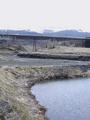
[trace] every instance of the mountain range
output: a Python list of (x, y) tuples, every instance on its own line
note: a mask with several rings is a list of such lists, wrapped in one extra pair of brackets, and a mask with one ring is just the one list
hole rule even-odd
[(26, 35), (39, 36), (47, 36), (60, 37), (90, 37), (90, 32), (85, 32), (77, 30), (64, 30), (55, 32), (52, 30), (45, 30), (41, 33), (28, 30), (0, 30), (0, 34), (5, 34), (18, 35)]

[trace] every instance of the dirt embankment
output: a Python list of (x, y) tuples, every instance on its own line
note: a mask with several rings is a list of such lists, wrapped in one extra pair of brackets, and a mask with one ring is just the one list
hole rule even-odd
[(32, 95), (31, 91), (31, 87), (36, 83), (42, 81), (56, 79), (72, 78), (83, 77), (90, 77), (90, 65), (84, 65), (80, 66), (79, 65), (75, 66), (66, 66), (62, 67), (58, 66), (51, 66), (33, 67), (4, 67), (4, 66), (0, 68), (0, 119), (3, 120), (44, 120), (48, 119), (44, 117), (46, 109), (44, 108), (40, 105), (38, 103), (35, 98), (36, 97)]
[(25, 52), (26, 51), (22, 45), (0, 45), (0, 55), (6, 55), (13, 54), (11, 55), (16, 54), (17, 54), (17, 53), (22, 51)]
[(73, 60), (86, 61), (90, 61), (90, 55), (88, 55), (82, 54), (84, 55), (80, 54), (79, 55), (73, 54), (61, 54), (55, 55), (57, 54), (50, 54), (42, 53), (36, 52), (38, 53), (20, 53), (16, 54), (20, 57), (25, 58), (35, 58), (48, 59), (64, 59), (65, 61), (65, 59), (69, 60)]
[(89, 61), (90, 61), (90, 48), (84, 48), (78, 47), (80, 48), (76, 47), (65, 47), (59, 46), (61, 47), (57, 47), (52, 49), (45, 48), (47, 49), (44, 48), (40, 49), (37, 50), (39, 51), (33, 52), (28, 51), (26, 52), (21, 52), (17, 54), (19, 57), (22, 57), (25, 58), (23, 57), (28, 58), (39, 58), (54, 59), (63, 59), (74, 60)]

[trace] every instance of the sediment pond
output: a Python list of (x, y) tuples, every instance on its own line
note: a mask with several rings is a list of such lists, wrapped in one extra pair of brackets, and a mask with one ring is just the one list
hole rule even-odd
[(36, 97), (36, 98), (39, 102), (42, 105), (46, 108), (47, 108), (46, 116), (51, 120), (90, 120), (90, 79), (88, 78), (84, 78), (86, 79), (69, 80), (65, 80), (61, 81), (61, 80), (51, 82), (47, 82), (36, 84), (36, 85), (32, 87), (32, 92)]

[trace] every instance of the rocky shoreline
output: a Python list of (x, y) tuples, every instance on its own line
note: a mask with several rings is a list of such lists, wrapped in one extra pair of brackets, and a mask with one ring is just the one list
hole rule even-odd
[(45, 116), (46, 109), (42, 106), (39, 104), (34, 95), (32, 95), (31, 91), (31, 87), (35, 84), (39, 82), (43, 82), (49, 80), (65, 79), (74, 78), (86, 77), (90, 77), (90, 64), (86, 64), (88, 65), (81, 65), (57, 66), (35, 66), (33, 67), (29, 66), (25, 66), (17, 67), (19, 66), (14, 67), (4, 66), (0, 67), (0, 96), (1, 94), (0, 101), (0, 119), (3, 120), (47, 120), (47, 118)]

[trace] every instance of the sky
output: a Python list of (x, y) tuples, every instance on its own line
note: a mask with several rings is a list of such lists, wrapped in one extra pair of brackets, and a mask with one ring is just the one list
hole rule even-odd
[(52, 29), (57, 31), (59, 30), (70, 29), (74, 29), (86, 31), (90, 32), (90, 0), (0, 0), (0, 29), (21, 29), (37, 31), (39, 32), (43, 30), (44, 29)]

